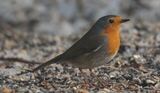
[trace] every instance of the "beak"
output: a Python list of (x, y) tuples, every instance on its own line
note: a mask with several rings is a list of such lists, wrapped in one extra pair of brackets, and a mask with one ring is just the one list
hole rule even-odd
[(119, 22), (122, 23), (126, 22), (131, 20), (130, 19), (123, 19)]

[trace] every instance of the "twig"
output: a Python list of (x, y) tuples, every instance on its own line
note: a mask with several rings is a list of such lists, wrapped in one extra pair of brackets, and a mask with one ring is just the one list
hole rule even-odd
[(5, 57), (0, 57), (0, 60), (4, 61), (8, 61), (17, 62), (28, 64), (42, 64), (39, 62), (33, 61), (25, 60), (27, 59), (17, 58)]

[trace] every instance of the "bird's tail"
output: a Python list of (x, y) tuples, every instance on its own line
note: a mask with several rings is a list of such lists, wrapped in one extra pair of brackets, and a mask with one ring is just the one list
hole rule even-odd
[(32, 70), (32, 72), (34, 72), (40, 69), (53, 63), (59, 63), (59, 62), (61, 59), (61, 55), (60, 55), (56, 57), (52, 59), (51, 59), (48, 61), (40, 65)]

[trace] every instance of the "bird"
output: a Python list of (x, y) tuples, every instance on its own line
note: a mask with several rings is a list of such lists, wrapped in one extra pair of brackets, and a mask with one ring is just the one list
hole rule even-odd
[(43, 63), (37, 67), (32, 70), (32, 72), (34, 72), (49, 65), (53, 63), (60, 64), (69, 64), (73, 66), (74, 67), (81, 69), (92, 69), (92, 68), (107, 64), (108, 63), (115, 57), (119, 49), (120, 45), (120, 36), (121, 24), (126, 22), (130, 20), (131, 19), (125, 18), (125, 19), (120, 16), (116, 15), (107, 15), (98, 19), (84, 36), (75, 43), (68, 49), (63, 53)]

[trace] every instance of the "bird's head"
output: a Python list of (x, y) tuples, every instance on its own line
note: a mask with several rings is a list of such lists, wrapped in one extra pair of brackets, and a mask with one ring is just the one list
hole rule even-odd
[(119, 31), (120, 29), (121, 24), (126, 22), (130, 20), (128, 19), (124, 19), (120, 16), (114, 15), (106, 15), (108, 16), (104, 16), (98, 19), (98, 20), (94, 25), (90, 31), (96, 34), (101, 33), (105, 33), (103, 32), (108, 33), (116, 31)]
[(126, 22), (130, 20), (128, 19), (123, 19), (122, 17), (114, 15), (108, 15), (103, 17), (102, 17), (96, 22), (96, 26), (97, 25), (102, 28), (105, 29), (103, 28), (108, 29), (106, 28), (114, 29), (117, 30), (115, 29), (119, 30), (120, 28), (120, 26), (121, 24)]

